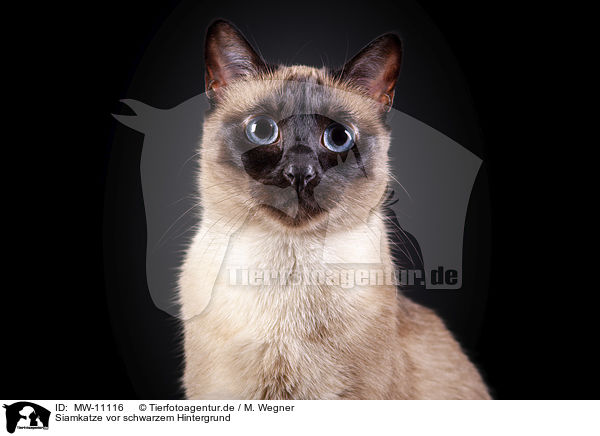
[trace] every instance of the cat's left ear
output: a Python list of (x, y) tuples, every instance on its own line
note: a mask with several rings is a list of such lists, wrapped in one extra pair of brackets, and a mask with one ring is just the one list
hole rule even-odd
[(391, 108), (394, 96), (396, 82), (400, 71), (402, 48), (401, 42), (398, 36), (392, 33), (387, 33), (374, 40), (349, 61), (345, 64), (340, 74), (343, 80), (366, 91), (368, 95), (388, 109)]

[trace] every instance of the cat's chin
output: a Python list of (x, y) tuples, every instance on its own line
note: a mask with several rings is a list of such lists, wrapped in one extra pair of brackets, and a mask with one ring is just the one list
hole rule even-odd
[(259, 207), (267, 216), (288, 228), (293, 229), (304, 229), (312, 227), (319, 224), (326, 214), (324, 210), (320, 208), (310, 208), (300, 207), (295, 217), (293, 217), (270, 205), (263, 204)]

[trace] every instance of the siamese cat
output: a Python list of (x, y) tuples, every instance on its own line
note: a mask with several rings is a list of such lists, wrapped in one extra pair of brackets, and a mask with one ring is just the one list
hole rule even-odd
[[(391, 133), (385, 123), (386, 112), (391, 108), (401, 60), (401, 42), (395, 34), (386, 34), (374, 40), (339, 70), (266, 64), (234, 26), (220, 19), (208, 28), (205, 47), (206, 91), (212, 104), (203, 126), (198, 179), (202, 210), (198, 230), (188, 249), (180, 275), (179, 296), (184, 328), (185, 369), (182, 383), (189, 399), (489, 399), (488, 391), (479, 374), (437, 315), (399, 294), (395, 284), (356, 280), (353, 287), (343, 286), (334, 276), (364, 263), (379, 268), (394, 268), (382, 207), (390, 177), (388, 154)], [(300, 272), (328, 270), (327, 280), (312, 282), (296, 279)], [(237, 280), (240, 270), (251, 278)], [(256, 279), (256, 271), (268, 272)]]

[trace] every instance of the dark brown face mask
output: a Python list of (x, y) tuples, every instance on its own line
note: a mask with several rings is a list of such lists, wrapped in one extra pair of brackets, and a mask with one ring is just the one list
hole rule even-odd
[[(346, 161), (348, 153), (353, 153), (360, 170), (366, 175), (360, 156), (359, 150), (350, 134), (345, 132), (342, 125), (324, 116), (314, 114), (312, 115), (294, 115), (272, 125), (270, 129), (265, 120), (258, 120), (263, 126), (258, 131), (265, 137), (275, 137), (271, 143), (259, 145), (243, 153), (241, 159), (246, 173), (253, 179), (265, 185), (270, 185), (285, 189), (291, 187), (296, 191), (298, 206), (298, 217), (310, 218), (326, 210), (325, 204), (320, 204), (315, 197), (315, 189), (321, 184), (322, 196), (326, 197), (329, 189), (332, 195), (336, 189), (335, 181), (326, 173), (331, 169)], [(252, 139), (255, 131), (248, 134)], [(339, 151), (331, 150), (337, 145)], [(356, 172), (356, 168), (347, 170)], [(255, 142), (260, 142), (260, 138)]]

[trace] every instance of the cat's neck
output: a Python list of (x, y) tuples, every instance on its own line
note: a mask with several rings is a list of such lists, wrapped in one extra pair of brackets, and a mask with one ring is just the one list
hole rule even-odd
[(228, 261), (245, 262), (250, 265), (279, 266), (301, 265), (309, 268), (316, 265), (338, 264), (357, 265), (371, 264), (390, 265), (390, 260), (385, 225), (378, 214), (373, 214), (364, 222), (358, 222), (343, 228), (338, 226), (331, 225), (324, 219), (320, 225), (308, 230), (289, 229), (278, 223), (265, 221), (249, 215), (227, 220), (216, 217), (206, 216), (204, 222), (205, 231), (222, 235), (228, 241), (229, 247)]

